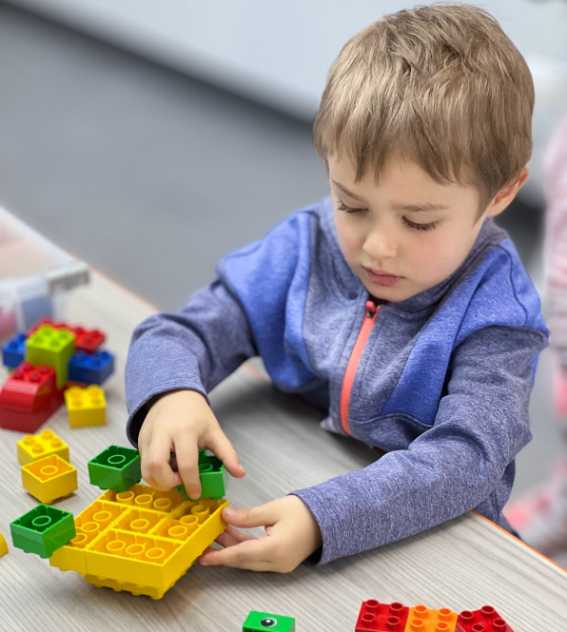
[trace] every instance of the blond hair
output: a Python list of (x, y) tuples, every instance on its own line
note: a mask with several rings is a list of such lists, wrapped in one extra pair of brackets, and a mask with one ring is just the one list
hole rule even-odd
[(359, 32), (345, 44), (330, 70), (313, 129), (314, 146), (326, 162), (329, 155), (340, 154), (351, 160), (356, 172), (356, 181), (364, 176), (368, 167), (373, 168), (377, 179), (386, 161), (394, 154), (416, 162), (437, 182), (477, 186), (484, 206), (505, 185), (512, 182), (529, 160), (532, 148), (531, 123), (534, 101), (533, 79), (525, 60), (494, 18), (482, 9), (471, 5), (438, 4), (430, 6), (422, 6), (388, 15)]

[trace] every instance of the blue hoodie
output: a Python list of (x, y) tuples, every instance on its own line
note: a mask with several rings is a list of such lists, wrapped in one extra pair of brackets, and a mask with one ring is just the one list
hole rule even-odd
[(126, 369), (129, 438), (135, 445), (144, 416), (157, 397), (174, 389), (193, 389), (205, 395), (244, 361), (259, 354), (276, 388), (297, 394), (329, 412), (321, 425), (327, 430), (344, 433), (385, 452), (369, 466), (336, 477), (318, 485), (293, 492), (307, 505), (322, 531), (321, 563), (380, 546), (425, 530), (474, 509), (509, 530), (501, 511), (513, 487), (515, 455), (531, 440), (528, 407), (538, 356), (548, 337), (536, 291), (507, 233), (487, 219), (463, 264), (443, 282), (401, 302), (377, 304), (347, 264), (338, 243), (330, 198), (295, 212), (262, 239), (221, 259), (215, 281), (195, 294), (180, 312), (155, 314), (142, 322), (133, 333)]

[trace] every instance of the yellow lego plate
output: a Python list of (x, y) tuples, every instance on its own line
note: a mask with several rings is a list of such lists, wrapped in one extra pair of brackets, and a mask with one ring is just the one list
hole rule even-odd
[(227, 500), (202, 499), (197, 501), (185, 501), (177, 491), (162, 492), (137, 483), (125, 492), (106, 491), (75, 517), (76, 536), (70, 543), (57, 550), (50, 558), (50, 564), (64, 570), (73, 570), (84, 576), (87, 582), (97, 586), (127, 591), (135, 595), (146, 595), (159, 600), (190, 567), (194, 561), (226, 528), (221, 516), (222, 509), (229, 505)]

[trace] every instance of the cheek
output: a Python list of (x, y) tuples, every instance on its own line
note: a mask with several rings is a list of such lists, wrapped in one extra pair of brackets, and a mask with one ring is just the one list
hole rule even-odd
[(361, 238), (357, 229), (353, 226), (352, 222), (344, 221), (346, 220), (337, 214), (335, 223), (337, 230), (338, 240), (344, 255), (348, 259), (357, 253), (360, 249)]
[(440, 276), (447, 276), (453, 272), (460, 264), (466, 254), (466, 250), (460, 240), (456, 239), (454, 234), (446, 234), (442, 231), (435, 235), (428, 235), (426, 239), (421, 239), (419, 246), (412, 249), (413, 258), (416, 270), (420, 270), (427, 275)]

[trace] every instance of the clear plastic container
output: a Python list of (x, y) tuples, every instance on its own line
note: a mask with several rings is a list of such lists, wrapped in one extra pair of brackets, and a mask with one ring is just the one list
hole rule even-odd
[(84, 263), (78, 262), (57, 268), (45, 274), (16, 279), (0, 280), (0, 341), (4, 341), (19, 332), (25, 332), (42, 319), (64, 320), (64, 296), (66, 292), (76, 286), (88, 283), (89, 279), (88, 267)]

